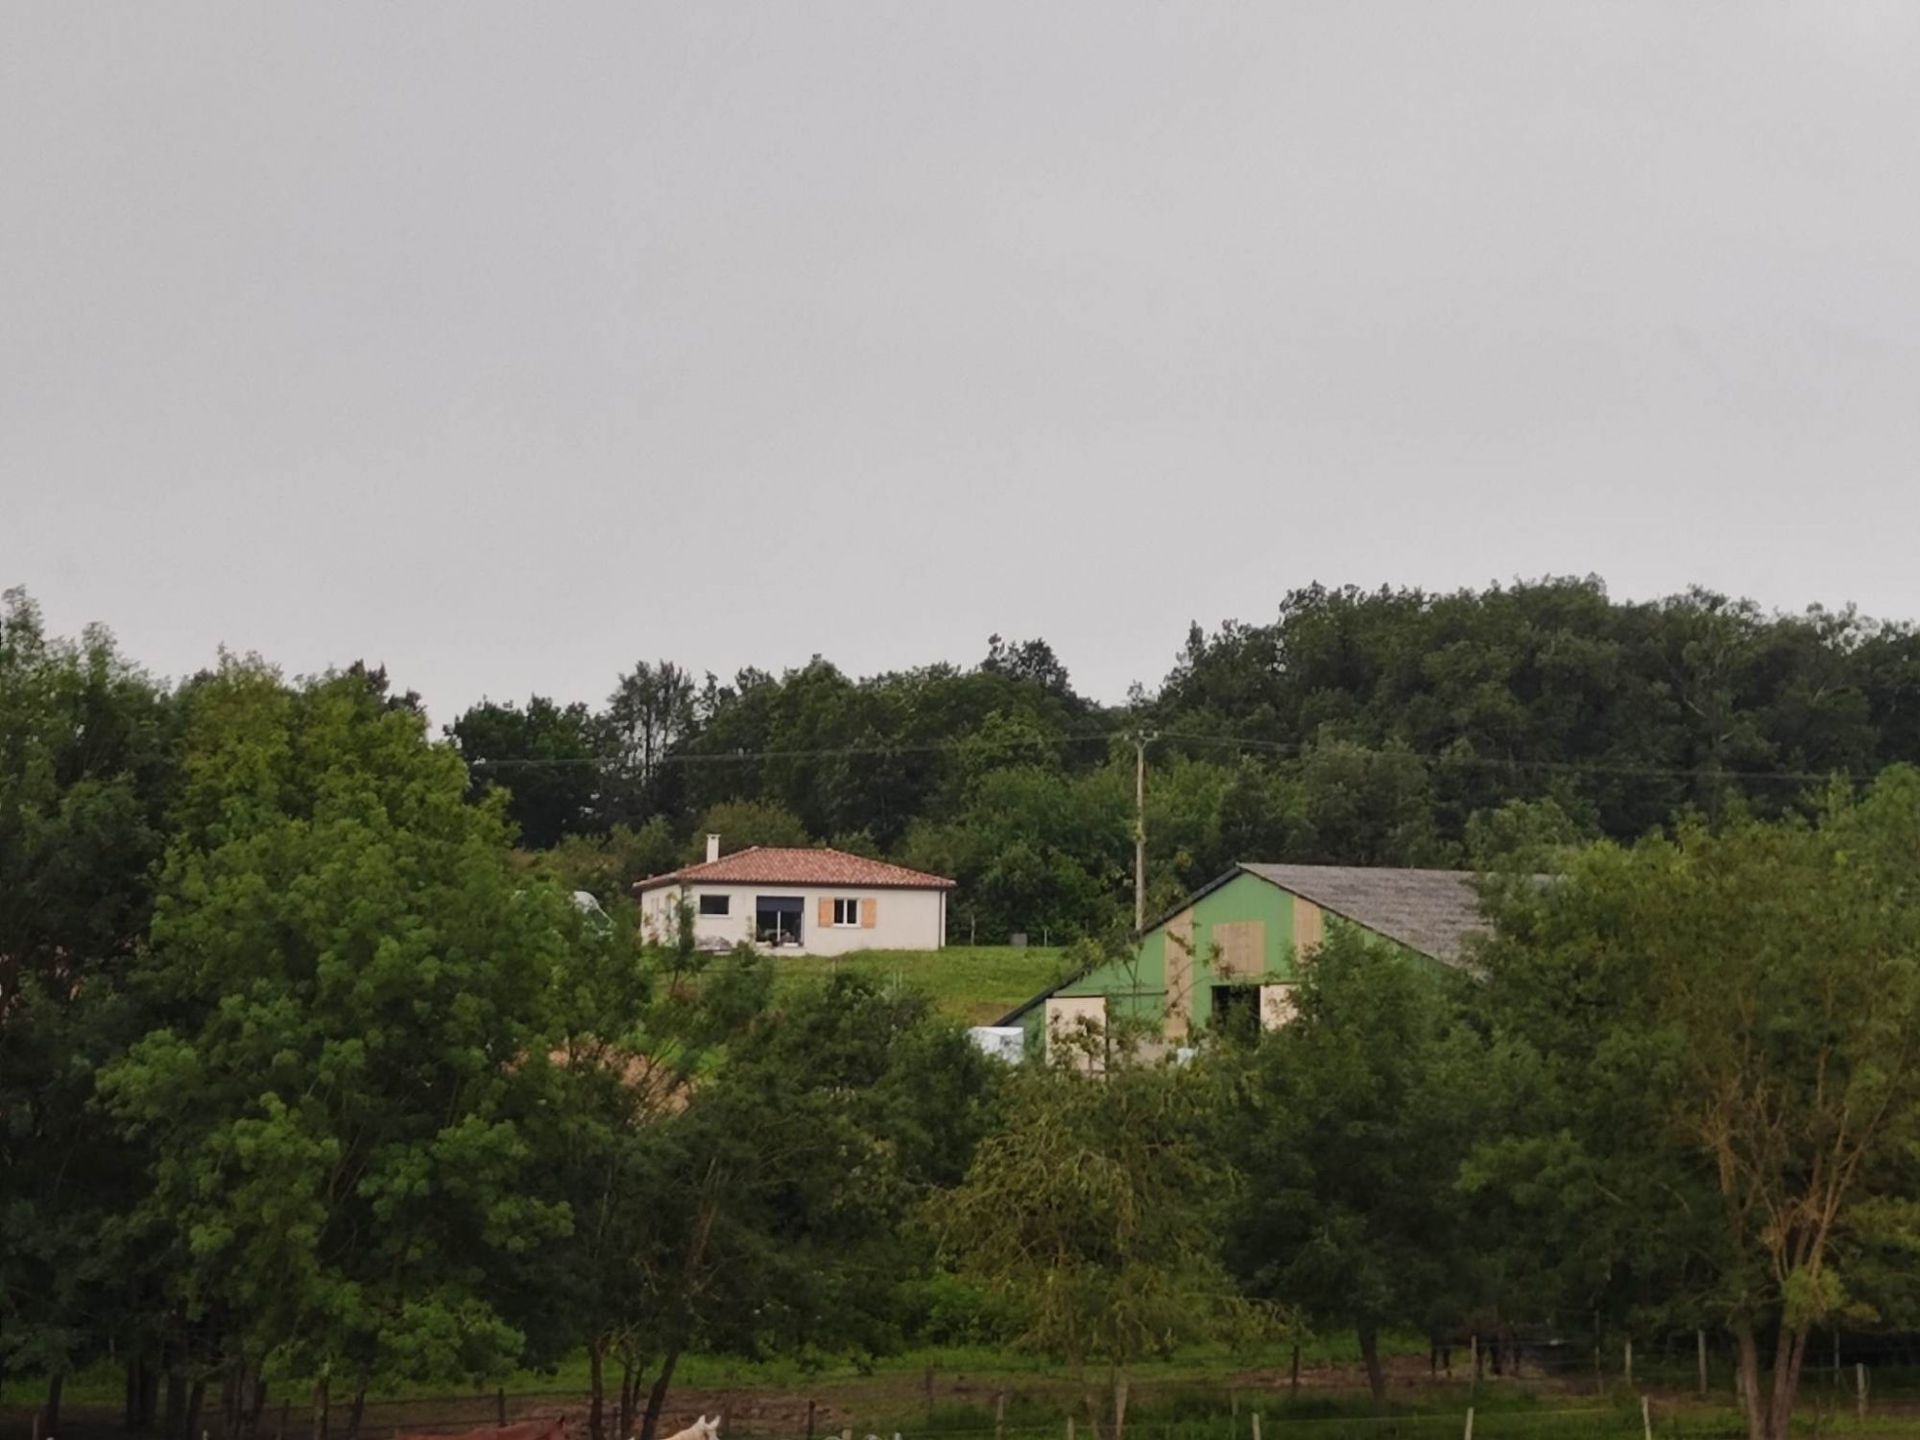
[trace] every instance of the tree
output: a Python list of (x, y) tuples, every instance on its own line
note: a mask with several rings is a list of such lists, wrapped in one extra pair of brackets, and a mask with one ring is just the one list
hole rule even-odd
[(979, 667), (984, 671), (1034, 686), (1077, 704), (1066, 667), (1045, 640), (1037, 638), (1022, 642), (1007, 642), (997, 633), (989, 637), (988, 654)]
[(171, 784), (173, 709), (165, 692), (121, 656), (107, 631), (90, 628), (77, 644), (50, 638), (26, 593), (12, 589), (0, 598), (0, 1367), (38, 1372), (49, 1380), (46, 1424), (58, 1428), (61, 1384), (73, 1369), (104, 1350), (115, 1332), (129, 1357), (143, 1355), (143, 1338), (131, 1317), (120, 1222), (138, 1196), (128, 1173), (138, 1156), (98, 1125), (91, 1111), (94, 1072), (126, 1038), (126, 972), (143, 937), (152, 903), (151, 869), (161, 849), (163, 814)]
[(1101, 934), (1120, 919), (1131, 852), (1130, 829), (1131, 759), (1124, 775), (1115, 767), (1076, 776), (1050, 768), (1020, 765), (989, 771), (972, 786), (963, 809), (945, 823), (916, 825), (901, 847), (905, 863), (957, 879), (960, 887), (955, 913), (956, 924), (977, 924), (981, 934), (997, 942), (1013, 931), (1069, 938)]
[(569, 890), (592, 893), (605, 908), (631, 901), (631, 888), (637, 880), (672, 871), (686, 860), (686, 844), (664, 817), (657, 816), (635, 829), (616, 824), (605, 835), (567, 836), (543, 857), (545, 868)]
[(663, 1282), (703, 1263), (706, 1244), (697, 1212), (687, 1231), (687, 1192), (713, 1200), (687, 1146), (681, 1118), (696, 1096), (696, 1078), (765, 1006), (771, 979), (764, 959), (746, 950), (716, 959), (696, 949), (687, 912), (671, 944), (642, 944), (629, 906), (618, 906), (611, 925), (580, 937), (556, 978), (557, 1048), (554, 1054), (552, 1124), (539, 1135), (539, 1170), (550, 1198), (568, 1207), (570, 1228), (530, 1254), (510, 1258), (527, 1334), (544, 1337), (535, 1361), (557, 1361), (576, 1345), (585, 1348), (589, 1364), (591, 1437), (601, 1440), (606, 1428), (606, 1368), (610, 1357), (621, 1362), (616, 1434), (632, 1436), (640, 1384), (668, 1347), (670, 1302), (662, 1301)]
[(632, 823), (647, 818), (661, 780), (661, 767), (673, 749), (692, 734), (697, 723), (696, 685), (692, 674), (670, 660), (655, 662), (637, 661), (632, 670), (620, 675), (600, 720), (605, 750), (612, 763), (615, 792), (609, 818)]
[(1230, 1333), (1246, 1320), (1219, 1265), (1217, 1221), (1232, 1178), (1209, 1143), (1205, 1084), (1192, 1072), (1118, 1064), (1097, 1081), (1045, 1066), (1022, 1070), (1011, 1079), (1005, 1124), (982, 1143), (961, 1187), (936, 1198), (932, 1213), (949, 1263), (1021, 1317), (1023, 1345), (1068, 1363), (1081, 1385), (1089, 1426), (1098, 1440), (1103, 1409), (1092, 1386), (1091, 1366), (1106, 1366), (1111, 1373), (1113, 1440), (1123, 1440), (1130, 1371), (1138, 1361), (1178, 1343)]
[(467, 804), (465, 768), (451, 751), (428, 744), (418, 714), (383, 708), (360, 681), (342, 676), (289, 689), (263, 665), (229, 660), (193, 690), (181, 793), (151, 929), (152, 947), (133, 977), (148, 1032), (100, 1076), (101, 1099), (122, 1133), (152, 1155), (138, 1224), (160, 1272), (173, 1318), (173, 1361), (199, 1389), (213, 1372), (257, 1378), (271, 1365), (349, 1380), (358, 1403), (374, 1378), (454, 1378), (494, 1374), (518, 1358), (523, 1338), (499, 1317), (488, 1277), (494, 1261), (567, 1224), (565, 1211), (530, 1194), (528, 1137), (547, 1071), (546, 990), (581, 916), (560, 891), (516, 875), (499, 803)]
[(594, 824), (602, 777), (593, 718), (584, 704), (561, 705), (535, 694), (523, 710), (515, 704), (484, 701), (469, 708), (445, 730), (471, 771), (470, 794), (476, 799), (494, 789), (507, 791), (507, 811), (523, 845), (540, 850), (551, 848), (567, 836), (581, 834)]
[(813, 842), (798, 818), (778, 804), (736, 800), (715, 805), (704, 813), (694, 828), (693, 842), (683, 858), (704, 859), (706, 834), (718, 834), (727, 853), (754, 846), (805, 848)]
[(396, 693), (392, 690), (392, 681), (385, 665), (369, 666), (363, 659), (352, 662), (344, 673), (348, 676), (361, 681), (384, 708), (409, 710), (421, 714), (425, 713), (424, 700), (418, 691), (411, 689)]
[(1417, 962), (1352, 928), (1333, 929), (1307, 968), (1292, 1022), (1221, 1058), (1229, 1101), (1218, 1120), (1220, 1142), (1246, 1181), (1228, 1229), (1228, 1260), (1250, 1295), (1299, 1307), (1316, 1323), (1354, 1329), (1376, 1405), (1386, 1398), (1378, 1336), (1386, 1327), (1430, 1325), (1456, 1290), (1449, 1279), (1464, 1237), (1451, 1181), (1467, 1151), (1461, 1103), (1472, 1042), (1455, 1024), (1445, 984)]
[(1570, 1055), (1574, 1065), (1610, 1067), (1614, 1047), (1639, 1047), (1652, 1124), (1634, 1135), (1610, 1135), (1565, 1109), (1552, 1118), (1615, 1178), (1683, 1176), (1686, 1190), (1715, 1198), (1702, 1228), (1672, 1201), (1639, 1217), (1640, 1226), (1679, 1228), (1700, 1256), (1698, 1304), (1723, 1320), (1735, 1340), (1753, 1440), (1786, 1436), (1813, 1326), (1874, 1315), (1872, 1247), (1920, 1235), (1913, 1204), (1920, 1126), (1920, 906), (1911, 886), (1911, 857), (1920, 841), (1920, 772), (1891, 769), (1862, 798), (1831, 792), (1813, 820), (1770, 823), (1735, 815), (1717, 832), (1695, 821), (1626, 849), (1603, 844), (1579, 859), (1561, 884), (1508, 896), (1504, 937), (1489, 953), (1491, 1019), (1514, 1044), (1548, 1056), (1576, 1023), (1598, 1037)]
[[(719, 1353), (808, 1352), (851, 1346), (875, 1352), (896, 1340), (896, 1296), (926, 1260), (907, 1223), (931, 1187), (957, 1182), (991, 1116), (994, 1072), (960, 1033), (934, 1019), (918, 994), (890, 994), (864, 979), (844, 974), (769, 1011), (764, 959), (746, 953), (709, 960), (689, 942), (670, 950), (685, 982), (670, 987), (647, 1020), (648, 1085), (613, 1085), (570, 1060), (567, 1075), (600, 1086), (602, 1104), (573, 1110), (574, 1127), (556, 1164), (574, 1196), (576, 1231), (558, 1244), (570, 1290), (590, 1311), (587, 1345), (597, 1396), (602, 1355), (617, 1351), (623, 1362), (621, 1431), (652, 1440), (680, 1360), (692, 1346)], [(656, 1062), (669, 1053), (674, 1080), (663, 1090)], [(630, 1052), (613, 1071), (632, 1074)], [(724, 1043), (711, 1066), (699, 1057)]]

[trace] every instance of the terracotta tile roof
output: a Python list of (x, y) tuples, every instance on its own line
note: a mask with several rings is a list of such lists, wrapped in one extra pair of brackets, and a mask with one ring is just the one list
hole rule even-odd
[(870, 889), (954, 888), (956, 882), (950, 879), (831, 849), (755, 847), (638, 881), (633, 888), (636, 894), (671, 884), (692, 883), (781, 885)]

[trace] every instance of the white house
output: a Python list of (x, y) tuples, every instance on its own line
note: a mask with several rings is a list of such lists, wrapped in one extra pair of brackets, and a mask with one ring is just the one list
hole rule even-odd
[(947, 894), (956, 883), (949, 879), (830, 849), (751, 847), (722, 857), (718, 835), (707, 836), (707, 861), (639, 881), (634, 887), (645, 931), (659, 939), (672, 935), (681, 903), (692, 908), (696, 942), (706, 948), (728, 948), (743, 941), (795, 953), (831, 955), (872, 948), (930, 950), (942, 948), (946, 931)]

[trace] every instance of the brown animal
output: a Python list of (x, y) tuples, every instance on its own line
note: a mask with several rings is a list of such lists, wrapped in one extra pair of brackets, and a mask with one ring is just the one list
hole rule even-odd
[(487, 1426), (453, 1435), (401, 1434), (396, 1440), (570, 1440), (570, 1417), (563, 1413), (557, 1416), (535, 1419), (504, 1426)]

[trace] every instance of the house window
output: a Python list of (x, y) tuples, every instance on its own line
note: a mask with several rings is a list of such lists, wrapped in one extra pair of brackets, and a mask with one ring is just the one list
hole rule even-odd
[(801, 917), (804, 901), (799, 897), (760, 896), (756, 898), (755, 935), (759, 943), (773, 946), (798, 945), (801, 941)]
[(730, 896), (726, 894), (704, 894), (699, 897), (699, 915), (704, 916), (728, 916), (730, 912)]
[(836, 898), (833, 902), (833, 925), (838, 928), (858, 927), (860, 923), (860, 903), (858, 899), (842, 899)]

